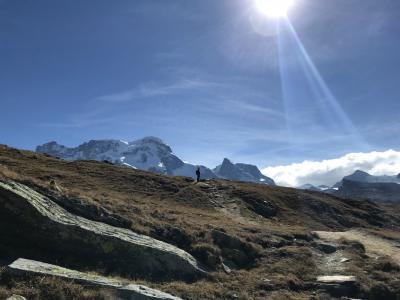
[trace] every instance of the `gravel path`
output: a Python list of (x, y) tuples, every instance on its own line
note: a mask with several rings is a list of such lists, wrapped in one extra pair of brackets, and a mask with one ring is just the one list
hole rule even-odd
[(320, 239), (327, 241), (336, 241), (342, 238), (349, 240), (354, 240), (359, 242), (363, 244), (366, 249), (368, 255), (373, 257), (376, 256), (389, 256), (394, 261), (400, 265), (400, 242), (389, 240), (367, 232), (359, 229), (355, 229), (344, 232), (336, 232), (318, 231), (314, 232), (319, 236)]

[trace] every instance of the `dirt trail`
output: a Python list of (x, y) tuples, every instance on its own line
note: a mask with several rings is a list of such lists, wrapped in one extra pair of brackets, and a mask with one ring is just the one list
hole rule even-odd
[(321, 273), (322, 274), (327, 275), (331, 275), (342, 274), (346, 269), (346, 265), (348, 260), (343, 252), (344, 251), (337, 251), (331, 254), (316, 254), (315, 258), (316, 256), (317, 265)]
[(361, 243), (365, 246), (367, 254), (372, 257), (377, 256), (388, 256), (392, 258), (396, 263), (400, 264), (400, 241), (394, 241), (386, 239), (359, 229), (355, 229), (350, 231), (342, 232), (336, 232), (318, 231), (314, 232), (319, 236), (320, 239), (328, 241), (336, 241), (342, 238), (349, 240), (355, 240)]
[(230, 197), (225, 190), (217, 188), (219, 187), (212, 183), (207, 183), (201, 182), (196, 184), (196, 186), (200, 187), (202, 190), (207, 192), (210, 196), (209, 200), (216, 209), (224, 214), (228, 217), (243, 225), (257, 225), (258, 223), (252, 214), (242, 215), (246, 211), (245, 206), (240, 200)]

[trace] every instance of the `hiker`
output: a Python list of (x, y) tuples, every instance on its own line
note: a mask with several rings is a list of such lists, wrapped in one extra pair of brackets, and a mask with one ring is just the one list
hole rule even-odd
[(195, 181), (199, 182), (200, 180), (200, 176), (201, 172), (200, 174), (200, 168), (198, 167), (196, 171), (197, 180)]

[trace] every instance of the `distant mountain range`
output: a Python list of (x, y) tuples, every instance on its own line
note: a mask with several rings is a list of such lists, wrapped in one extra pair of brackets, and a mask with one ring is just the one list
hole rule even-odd
[[(202, 179), (220, 178), (231, 180), (271, 185), (275, 185), (274, 180), (262, 174), (257, 166), (241, 163), (234, 163), (227, 158), (223, 160), (222, 164), (212, 169), (205, 166), (199, 166), (185, 162), (174, 154), (171, 148), (160, 139), (155, 137), (146, 137), (132, 142), (126, 142), (118, 140), (92, 140), (72, 148), (66, 147), (55, 142), (51, 142), (37, 147), (35, 151), (47, 154), (67, 160), (88, 160), (107, 161), (115, 164), (172, 176), (185, 176), (195, 178), (196, 168), (200, 168)], [(349, 198), (362, 198), (377, 201), (391, 201), (400, 202), (400, 174), (396, 176), (374, 176), (357, 169), (353, 174), (345, 177), (339, 182), (332, 186), (307, 184), (299, 187), (301, 189), (321, 192)]]
[(326, 185), (321, 185), (317, 186), (310, 184), (305, 184), (297, 188), (301, 189), (314, 191), (318, 191), (332, 194), (333, 193), (338, 189), (335, 186), (331, 187), (330, 187)]
[(234, 164), (230, 160), (225, 158), (222, 163), (213, 170), (203, 166), (199, 166), (187, 163), (182, 160), (174, 154), (171, 148), (160, 139), (155, 137), (146, 137), (129, 143), (118, 140), (92, 140), (73, 148), (68, 148), (53, 141), (37, 147), (36, 152), (44, 153), (67, 160), (88, 160), (107, 161), (111, 163), (172, 176), (186, 176), (194, 178), (197, 167), (199, 167), (201, 172), (201, 178), (206, 179), (215, 178), (219, 178), (272, 185), (276, 184), (271, 178), (264, 176), (256, 166), (247, 164), (240, 163)]
[(323, 192), (349, 198), (360, 198), (380, 202), (400, 202), (400, 173), (396, 176), (374, 176), (360, 170), (357, 170), (352, 174), (343, 178), (342, 180), (331, 187), (323, 186), (314, 186), (309, 184), (298, 187), (301, 189)]
[(362, 171), (358, 170), (356, 172), (351, 175), (344, 177), (343, 180), (356, 181), (356, 182), (373, 183), (395, 183), (400, 184), (400, 173), (396, 176), (385, 176), (387, 175), (381, 176), (374, 176)]

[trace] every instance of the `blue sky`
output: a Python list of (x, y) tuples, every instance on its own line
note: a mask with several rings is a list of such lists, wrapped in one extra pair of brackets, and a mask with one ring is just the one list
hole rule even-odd
[(253, 163), (262, 167), (338, 157), (350, 152), (400, 150), (400, 108), (399, 89), (400, 67), (400, 0), (298, 0), (289, 13), (289, 21), (268, 19), (255, 10), (252, 0), (38, 0), (0, 0), (0, 143), (32, 150), (36, 145), (53, 140), (68, 146), (75, 146), (90, 139), (111, 138), (133, 140), (149, 135), (158, 136), (170, 144), (178, 155), (188, 161), (215, 167), (226, 156), (235, 161)]

